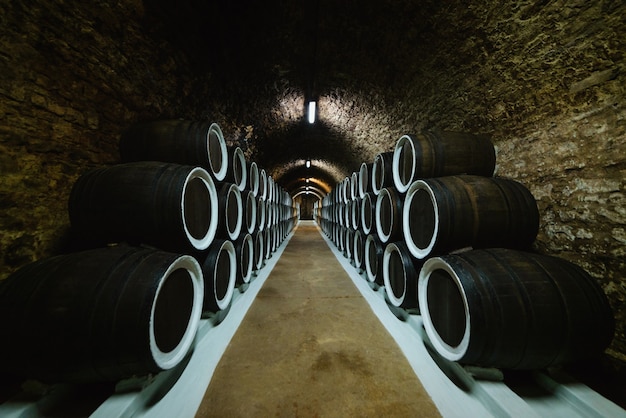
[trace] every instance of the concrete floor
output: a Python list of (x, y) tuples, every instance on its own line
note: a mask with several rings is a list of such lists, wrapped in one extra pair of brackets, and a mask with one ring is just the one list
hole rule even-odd
[(397, 345), (373, 313), (322, 238), (316, 225), (301, 223), (243, 320), (217, 367), (197, 413), (196, 417), (259, 417), (263, 416), (292, 417), (340, 416), (379, 417), (407, 416), (434, 417), (440, 415)]

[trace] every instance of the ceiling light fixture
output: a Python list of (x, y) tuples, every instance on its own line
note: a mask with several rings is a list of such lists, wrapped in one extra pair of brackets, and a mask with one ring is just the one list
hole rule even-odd
[(316, 102), (314, 101), (310, 101), (308, 104), (308, 121), (311, 125), (312, 124), (315, 122), (316, 110)]
[(310, 168), (311, 166), (311, 162), (310, 160), (306, 160), (306, 168)]

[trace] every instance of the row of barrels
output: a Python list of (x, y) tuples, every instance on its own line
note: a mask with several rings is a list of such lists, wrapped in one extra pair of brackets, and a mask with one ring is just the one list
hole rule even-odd
[(528, 189), (516, 180), (494, 177), (495, 151), (488, 138), (476, 135), (442, 132), (424, 132), (418, 135), (404, 135), (397, 142), (394, 151), (379, 154), (372, 164), (362, 164), (360, 171), (342, 181), (315, 208), (319, 226), (372, 285), (384, 287), (386, 302), (393, 307), (420, 313), (428, 336), (434, 348), (443, 358), (468, 364), (507, 369), (538, 369), (579, 360), (601, 353), (612, 341), (614, 330), (614, 319), (606, 296), (596, 281), (580, 267), (563, 259), (531, 252), (531, 247), (539, 231), (539, 214), (534, 198)]
[(71, 229), (78, 246), (77, 251), (40, 260), (25, 266), (0, 283), (0, 332), (3, 336), (0, 355), (5, 360), (2, 369), (16, 378), (32, 378), (47, 382), (111, 382), (134, 376), (142, 376), (176, 367), (190, 353), (201, 317), (222, 318), (229, 312), (236, 286), (242, 292), (295, 226), (295, 213), (290, 196), (254, 163), (247, 163), (239, 147), (227, 147), (220, 128), (214, 123), (174, 120), (144, 123), (130, 127), (120, 138), (121, 164), (89, 170), (73, 184), (68, 205)]

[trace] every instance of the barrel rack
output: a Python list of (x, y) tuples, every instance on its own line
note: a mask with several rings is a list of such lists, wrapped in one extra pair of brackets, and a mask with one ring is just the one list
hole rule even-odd
[(29, 388), (0, 405), (0, 418), (42, 418), (52, 416), (88, 416), (92, 418), (133, 417), (193, 417), (202, 400), (203, 396), (221, 357), (263, 284), (280, 258), (294, 231), (292, 231), (248, 284), (241, 285), (234, 293), (230, 308), (215, 315), (201, 319), (194, 344), (186, 358), (174, 368), (150, 376), (118, 382), (114, 389), (105, 389), (103, 394), (94, 393), (103, 389), (95, 387), (82, 388), (75, 385), (59, 384), (46, 387)]
[[(339, 251), (323, 233), (322, 235), (339, 262), (379, 319), (399, 346), (443, 417), (548, 417), (552, 418), (595, 417), (626, 417), (626, 411), (588, 387), (563, 375), (533, 372), (532, 381), (524, 383), (529, 387), (511, 387), (498, 379), (498, 370), (470, 369), (442, 358), (429, 348), (429, 340), (423, 328), (421, 316), (401, 310), (392, 311), (386, 302), (384, 288), (372, 286), (356, 268)], [(141, 379), (119, 382), (112, 393), (100, 400), (88, 396), (78, 387), (67, 385), (57, 385), (46, 388), (37, 397), (32, 393), (20, 393), (0, 406), (0, 415), (4, 418), (45, 417), (54, 412), (55, 416), (69, 415), (99, 418), (122, 417), (193, 417), (222, 355), (250, 306), (290, 240), (292, 232), (247, 287), (235, 293), (230, 311), (225, 317), (202, 318), (194, 346), (187, 359), (174, 369)]]
[(533, 372), (531, 382), (524, 382), (524, 387), (510, 387), (500, 379), (501, 371), (494, 369), (467, 368), (439, 356), (432, 347), (423, 325), (421, 316), (389, 305), (385, 299), (385, 289), (369, 282), (363, 273), (358, 271), (323, 232), (323, 237), (344, 269), (376, 315), (398, 345), (443, 417), (541, 417), (550, 418), (597, 417), (626, 417), (626, 411), (587, 386), (575, 381), (571, 377), (556, 373), (552, 375), (542, 372)]

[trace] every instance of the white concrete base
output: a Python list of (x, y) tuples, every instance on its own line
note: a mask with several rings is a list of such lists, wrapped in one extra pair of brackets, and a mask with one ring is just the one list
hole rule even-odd
[(445, 359), (437, 354), (433, 348), (423, 327), (421, 315), (393, 312), (385, 301), (385, 287), (372, 288), (365, 275), (358, 272), (349, 259), (345, 258), (329, 239), (320, 231), (325, 240), (344, 269), (368, 303), (375, 314), (397, 343), (406, 357), (410, 365), (442, 415), (449, 418), (486, 417), (539, 417), (552, 418), (597, 417), (626, 418), (626, 411), (583, 384), (577, 383), (559, 383), (552, 377), (540, 372), (533, 373), (537, 391), (546, 396), (520, 396), (504, 383), (500, 381), (477, 380), (459, 364)]
[[(284, 241), (248, 285), (244, 293), (236, 289), (234, 293), (230, 310), (223, 318), (205, 318), (200, 321), (194, 344), (186, 359), (173, 369), (162, 372), (154, 376), (131, 379), (118, 383), (119, 393), (114, 394), (101, 404), (90, 416), (96, 418), (128, 417), (173, 418), (194, 417), (221, 357), (259, 291), (279, 259), (293, 234), (293, 231)], [(79, 402), (73, 396), (73, 389), (71, 385), (54, 385), (39, 399), (22, 400), (20, 395), (0, 405), (0, 418), (42, 418), (48, 416), (47, 411), (64, 402)]]

